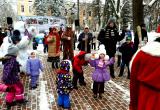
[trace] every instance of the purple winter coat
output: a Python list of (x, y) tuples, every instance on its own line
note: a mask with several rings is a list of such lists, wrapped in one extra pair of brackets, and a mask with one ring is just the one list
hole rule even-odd
[(27, 70), (27, 74), (33, 76), (38, 76), (40, 74), (40, 70), (43, 71), (43, 67), (41, 61), (38, 59), (37, 58), (33, 59), (32, 58), (27, 60), (27, 64), (26, 68)]
[(114, 64), (114, 59), (112, 58), (109, 60), (108, 60), (107, 64), (104, 64), (103, 67), (99, 67), (98, 65), (100, 60), (98, 59), (94, 60), (90, 60), (89, 62), (92, 67), (95, 67), (95, 70), (92, 75), (92, 80), (96, 82), (103, 82), (111, 80), (110, 79), (110, 75), (107, 69), (107, 66)]
[(18, 74), (20, 71), (19, 64), (16, 59), (16, 56), (6, 55), (7, 56), (11, 58), (4, 60), (6, 61), (3, 61), (4, 66), (3, 71), (2, 82), (3, 80), (4, 84), (17, 84), (15, 83), (19, 82), (19, 78)]

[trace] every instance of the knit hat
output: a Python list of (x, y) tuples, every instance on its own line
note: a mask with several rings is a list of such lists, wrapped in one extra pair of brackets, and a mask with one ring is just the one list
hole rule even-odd
[(106, 53), (105, 47), (102, 43), (99, 47), (98, 54), (95, 54), (95, 57), (96, 59), (99, 58), (100, 54), (104, 54), (105, 56), (105, 60), (108, 60), (109, 58), (108, 54), (107, 56)]
[(106, 52), (105, 47), (102, 43), (99, 47), (98, 53), (99, 55), (102, 54), (106, 55)]
[(70, 68), (70, 64), (69, 61), (65, 60), (63, 60), (60, 64), (60, 69), (65, 70), (69, 72)]
[(21, 35), (19, 30), (14, 30), (13, 33), (12, 37), (11, 35), (11, 39), (14, 45), (15, 43), (16, 45), (16, 41), (20, 41), (21, 39)]
[(132, 40), (131, 37), (126, 37), (126, 41), (131, 40)]
[(7, 52), (8, 56), (9, 55), (17, 56), (19, 50), (17, 46), (12, 44), (12, 45), (9, 46)]

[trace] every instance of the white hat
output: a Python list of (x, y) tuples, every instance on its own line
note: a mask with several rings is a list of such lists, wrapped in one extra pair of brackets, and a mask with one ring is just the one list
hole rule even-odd
[(105, 47), (102, 43), (99, 47), (98, 53), (99, 55), (102, 54), (106, 55), (106, 52)]
[(105, 60), (108, 60), (109, 58), (108, 54), (107, 56), (106, 53), (105, 47), (102, 43), (99, 47), (98, 54), (94, 56), (98, 57), (97, 56), (99, 57), (100, 54), (104, 54), (105, 56)]
[(86, 24), (85, 29), (88, 28), (89, 30), (89, 28)]

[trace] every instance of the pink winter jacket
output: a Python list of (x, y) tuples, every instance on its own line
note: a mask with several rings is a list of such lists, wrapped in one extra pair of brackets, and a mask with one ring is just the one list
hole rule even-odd
[(0, 83), (0, 92), (6, 92), (6, 89), (9, 87), (4, 84)]

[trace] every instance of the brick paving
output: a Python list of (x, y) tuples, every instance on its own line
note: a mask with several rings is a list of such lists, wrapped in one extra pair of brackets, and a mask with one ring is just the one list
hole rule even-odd
[[(80, 88), (77, 90), (73, 90), (70, 96), (71, 96), (71, 110), (128, 110), (129, 100), (129, 93), (128, 95), (129, 89), (129, 80), (127, 79), (125, 74), (124, 77), (120, 78), (116, 78), (111, 81), (107, 82), (105, 85), (105, 92), (102, 99), (94, 99), (92, 95), (93, 95), (91, 88), (91, 82), (92, 84), (91, 75), (91, 71), (93, 71), (94, 70), (90, 67), (88, 66), (83, 68), (84, 70), (84, 74), (87, 85), (86, 87), (82, 86), (77, 86)], [(24, 77), (23, 76), (22, 81), (25, 87), (25, 96), (29, 101), (26, 105), (20, 106), (16, 106), (12, 107), (12, 110), (62, 110), (64, 109), (58, 107), (56, 101), (57, 97), (55, 79), (56, 74), (51, 68), (51, 63), (47, 62), (46, 60), (47, 56), (45, 55), (39, 55), (40, 59), (42, 59), (45, 69), (43, 73), (41, 75), (39, 79), (39, 85), (37, 89), (35, 90), (30, 90), (29, 87), (29, 79), (28, 77)], [(5, 94), (1, 92), (0, 97), (0, 110), (6, 110), (5, 102), (4, 100)], [(116, 73), (118, 73), (119, 69), (117, 67), (116, 69)], [(2, 72), (2, 68), (1, 67), (0, 72), (1, 73)]]

